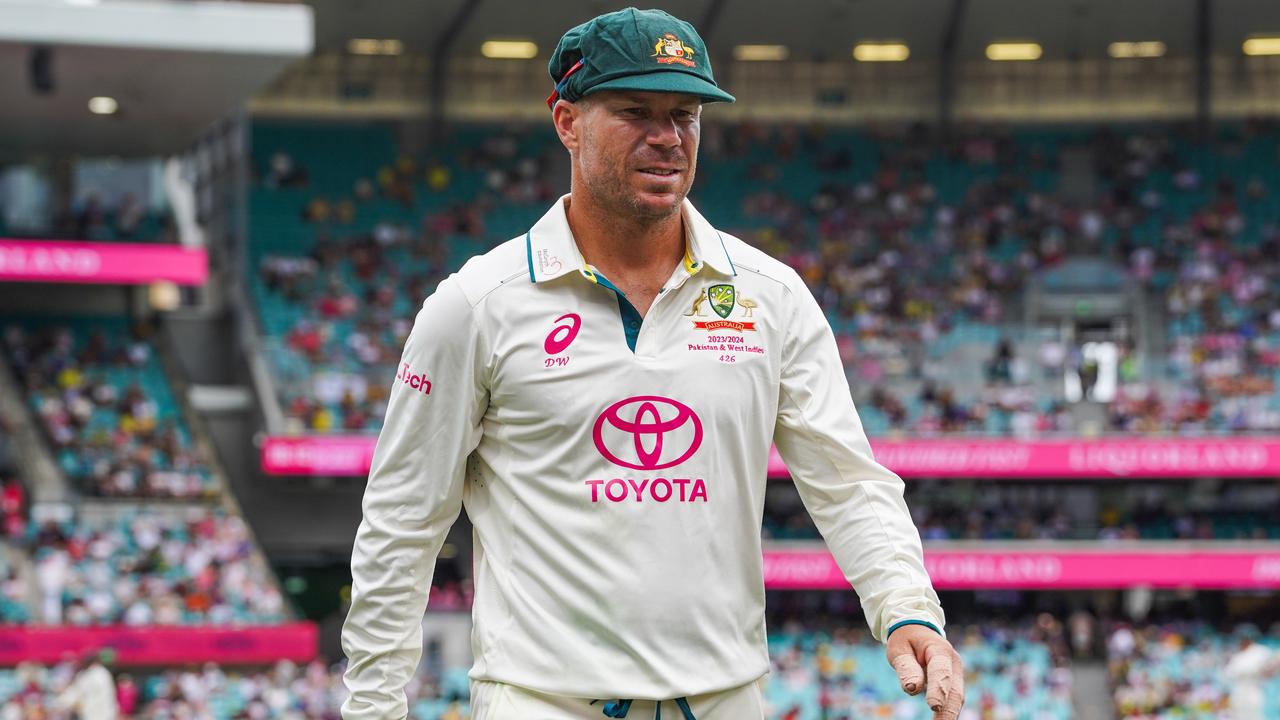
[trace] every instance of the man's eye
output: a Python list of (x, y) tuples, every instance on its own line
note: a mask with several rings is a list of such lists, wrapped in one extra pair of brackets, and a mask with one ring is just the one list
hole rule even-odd
[(622, 112), (627, 115), (634, 116), (642, 116), (644, 113), (644, 108), (634, 107), (632, 108), (625, 108)]

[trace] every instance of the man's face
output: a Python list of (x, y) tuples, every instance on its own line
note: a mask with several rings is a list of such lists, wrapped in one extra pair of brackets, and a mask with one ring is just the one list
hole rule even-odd
[(694, 179), (700, 130), (701, 100), (695, 96), (673, 93), (631, 91), (599, 91), (580, 101), (574, 124), (577, 131), (578, 144), (575, 154), (575, 163), (583, 188), (597, 204), (617, 214), (638, 219), (656, 220), (678, 213)]

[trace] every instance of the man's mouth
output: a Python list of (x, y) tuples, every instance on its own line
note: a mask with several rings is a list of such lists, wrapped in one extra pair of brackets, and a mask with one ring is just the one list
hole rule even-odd
[(680, 171), (674, 168), (641, 168), (639, 171), (643, 173), (660, 177), (667, 177), (679, 173)]

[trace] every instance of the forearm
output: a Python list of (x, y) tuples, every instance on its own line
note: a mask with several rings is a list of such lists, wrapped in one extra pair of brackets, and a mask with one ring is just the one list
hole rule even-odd
[(404, 718), (408, 712), (405, 688), (417, 666), (422, 652), (422, 620), (426, 607), (435, 562), (452, 520), (427, 524), (414, 531), (399, 520), (367, 516), (360, 526), (353, 551), (351, 605), (342, 632), (342, 647), (348, 659), (345, 681), (351, 695), (341, 710), (344, 720)]

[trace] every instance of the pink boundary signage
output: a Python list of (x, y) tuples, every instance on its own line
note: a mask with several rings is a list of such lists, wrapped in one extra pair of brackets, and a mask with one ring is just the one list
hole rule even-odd
[(170, 245), (22, 240), (0, 238), (0, 281), (117, 284), (145, 284), (157, 281), (169, 281), (183, 285), (203, 285), (208, 278), (208, 258), (205, 249)]
[[(1194, 477), (1280, 477), (1280, 437), (1251, 438), (1147, 439), (1112, 439), (1059, 441), (951, 440), (871, 441), (876, 459), (904, 477), (1011, 479), (1067, 478), (1080, 479), (1132, 478), (1171, 479)], [(261, 461), (264, 472), (275, 475), (366, 476), (377, 437), (370, 435), (314, 435), (290, 437), (267, 437), (262, 449)], [(772, 449), (768, 469), (769, 477), (786, 478), (787, 470), (778, 452)]]
[(368, 474), (376, 442), (376, 436), (367, 435), (333, 436), (274, 436), (266, 438), (261, 448), (261, 465), (264, 472), (272, 475), (363, 476)]
[[(925, 551), (925, 565), (937, 589), (1061, 589), (1126, 588), (1131, 587), (1219, 589), (1242, 588), (1280, 588), (1280, 551), (1219, 551), (1199, 549), (1141, 550), (1110, 550), (1100, 545), (1087, 550), (987, 551), (929, 549)], [(765, 586), (771, 589), (844, 589), (850, 586), (828, 551), (816, 550), (765, 551), (764, 559)]]
[[(1014, 479), (1062, 478), (1083, 479), (1131, 478), (1170, 479), (1193, 477), (1257, 477), (1280, 476), (1280, 437), (1234, 438), (1154, 438), (1039, 441), (938, 439), (898, 441), (871, 440), (872, 449), (877, 460), (903, 477)], [(787, 477), (785, 466), (775, 448), (770, 455), (769, 477)]]
[(232, 664), (272, 663), (283, 658), (303, 663), (315, 657), (317, 652), (318, 629), (314, 623), (302, 622), (277, 626), (245, 627), (133, 627), (123, 626), (93, 627), (0, 627), (0, 665), (13, 665), (23, 661), (50, 663), (60, 661), (66, 653), (78, 655), (105, 647), (115, 648), (118, 663), (125, 665), (163, 665), (212, 662)]

